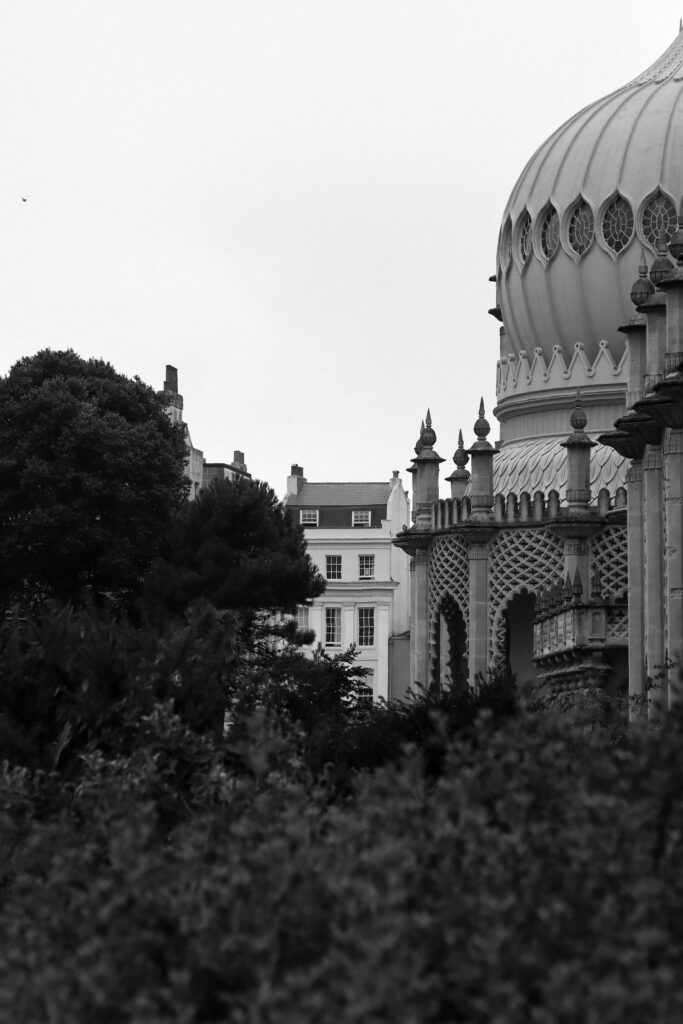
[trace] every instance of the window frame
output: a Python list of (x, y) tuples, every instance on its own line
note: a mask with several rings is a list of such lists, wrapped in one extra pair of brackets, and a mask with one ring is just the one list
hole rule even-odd
[(296, 619), (297, 629), (302, 632), (310, 629), (310, 606), (306, 605), (297, 606), (295, 618)]
[[(373, 648), (376, 646), (376, 625), (375, 606), (359, 606), (357, 610), (357, 635), (358, 647), (362, 649)], [(362, 624), (361, 618), (369, 614), (371, 622)], [(371, 642), (367, 642), (368, 630), (371, 630)], [(366, 642), (363, 642), (363, 631), (365, 631), (366, 638)]]
[[(359, 581), (375, 581), (375, 553), (371, 554), (359, 554), (358, 573), (358, 577)], [(370, 569), (370, 572), (364, 572), (363, 561), (365, 560), (370, 564), (365, 567)]]
[[(324, 609), (324, 647), (341, 648), (342, 644), (342, 610), (341, 606), (326, 605)], [(333, 634), (338, 639), (329, 639), (332, 627), (334, 631)], [(330, 623), (330, 614), (334, 612), (334, 623)]]
[[(338, 554), (328, 555), (325, 556), (325, 579), (331, 581), (341, 581), (342, 577), (342, 555)], [(332, 572), (333, 568), (335, 570), (334, 575)], [(334, 562), (334, 565), (330, 564)]]
[(370, 509), (358, 509), (352, 510), (351, 521), (352, 527), (366, 528), (372, 526), (372, 513)]
[[(313, 526), (317, 527), (319, 524), (319, 509), (300, 509), (299, 524), (303, 526)], [(307, 520), (304, 517), (307, 516), (313, 516), (313, 519)]]

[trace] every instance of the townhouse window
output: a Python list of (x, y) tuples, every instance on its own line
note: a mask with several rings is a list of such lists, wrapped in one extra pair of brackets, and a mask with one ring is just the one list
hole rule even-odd
[(375, 643), (375, 609), (372, 607), (360, 607), (358, 610), (358, 643), (359, 647), (372, 647)]
[(356, 700), (358, 705), (364, 706), (371, 705), (373, 701), (374, 687), (373, 683), (374, 677), (374, 670), (368, 670), (367, 673), (359, 683), (356, 692)]
[(329, 580), (342, 580), (342, 555), (326, 555), (326, 578)]
[(359, 580), (374, 580), (375, 576), (375, 557), (373, 553), (372, 555), (359, 555)]
[(331, 647), (341, 647), (341, 607), (325, 607), (325, 645)]
[(297, 606), (296, 617), (297, 629), (300, 631), (309, 630), (309, 612), (310, 610), (308, 606)]
[(352, 527), (370, 527), (371, 523), (371, 510), (352, 510)]
[(318, 526), (319, 520), (319, 509), (300, 509), (300, 524), (304, 526)]

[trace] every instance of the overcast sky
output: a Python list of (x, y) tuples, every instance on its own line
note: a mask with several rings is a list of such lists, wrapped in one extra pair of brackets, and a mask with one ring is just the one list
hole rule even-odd
[(0, 372), (45, 346), (108, 359), (119, 371), (161, 388), (166, 363), (177, 366), (192, 440), (209, 461), (231, 461), (233, 449), (244, 449), (249, 470), (283, 494), (290, 463), (299, 462), (310, 480), (380, 480), (409, 465), (421, 418), (430, 407), (447, 476), (460, 426), (469, 444), (481, 394), (489, 414), (494, 403), (498, 324), (491, 316), (497, 235), (506, 200), (527, 159), (552, 130), (578, 109), (629, 80), (659, 56), (675, 37), (683, 3), (600, 0), (476, 0), (194, 0), (0, 1)]

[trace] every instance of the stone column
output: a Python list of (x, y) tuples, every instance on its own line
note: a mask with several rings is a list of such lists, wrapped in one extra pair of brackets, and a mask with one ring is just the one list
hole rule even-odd
[(388, 605), (382, 604), (376, 607), (376, 629), (377, 667), (375, 677), (375, 697), (388, 700), (389, 696), (389, 633), (390, 609)]
[(644, 532), (643, 528), (644, 510), (643, 468), (641, 460), (633, 460), (627, 472), (626, 480), (628, 493), (627, 514), (628, 556), (628, 612), (629, 634), (629, 697), (639, 697), (645, 691), (646, 667), (644, 605), (645, 572), (644, 567)]
[(469, 545), (469, 566), (470, 580), (469, 603), (469, 655), (468, 659), (469, 677), (469, 685), (474, 687), (478, 674), (485, 678), (488, 670), (489, 642), (488, 587), (488, 544), (484, 542), (474, 542)]
[(325, 637), (324, 634), (323, 611), (323, 606), (318, 604), (314, 604), (310, 607), (309, 616), (309, 626), (315, 633), (315, 639), (314, 644), (320, 643), (324, 644)]
[(668, 675), (670, 703), (683, 699), (683, 695), (680, 691), (683, 668), (683, 430), (677, 429), (666, 431), (663, 448), (665, 490), (664, 502), (666, 577), (666, 626), (665, 649), (670, 665)]
[(428, 548), (421, 548), (416, 551), (413, 559), (412, 588), (413, 612), (411, 624), (411, 660), (412, 664), (411, 683), (427, 688), (429, 683), (428, 662)]
[(668, 705), (666, 677), (662, 678), (665, 660), (663, 611), (664, 607), (663, 577), (662, 496), (662, 447), (647, 445), (643, 462), (644, 518), (645, 544), (645, 596), (646, 675), (656, 687), (651, 694), (653, 716), (657, 717)]
[(342, 648), (346, 650), (352, 643), (357, 644), (356, 613), (355, 606), (346, 604), (342, 606)]

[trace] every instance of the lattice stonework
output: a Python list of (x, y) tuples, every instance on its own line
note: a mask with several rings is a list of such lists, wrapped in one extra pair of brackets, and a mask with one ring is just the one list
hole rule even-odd
[(503, 530), (491, 543), (488, 566), (490, 652), (492, 656), (503, 649), (505, 641), (505, 609), (511, 598), (525, 589), (535, 593), (541, 588), (549, 587), (563, 577), (564, 563), (562, 542), (547, 529)]
[(436, 537), (429, 549), (429, 592), (428, 599), (430, 636), (436, 626), (440, 605), (444, 597), (450, 595), (457, 603), (463, 616), (469, 642), (469, 557), (467, 544), (458, 535)]
[(569, 243), (574, 252), (579, 256), (586, 252), (592, 242), (594, 231), (594, 220), (592, 210), (585, 201), (579, 201), (573, 209), (569, 222), (568, 229)]
[(632, 237), (634, 225), (633, 212), (629, 203), (622, 196), (617, 195), (603, 213), (602, 227), (603, 237), (606, 243), (612, 251), (618, 254), (628, 243)]
[(590, 568), (591, 576), (598, 570), (600, 576), (603, 592), (608, 592), (612, 598), (623, 596), (627, 591), (628, 573), (627, 532), (625, 525), (609, 526), (598, 536), (593, 539), (591, 549), (591, 564)]

